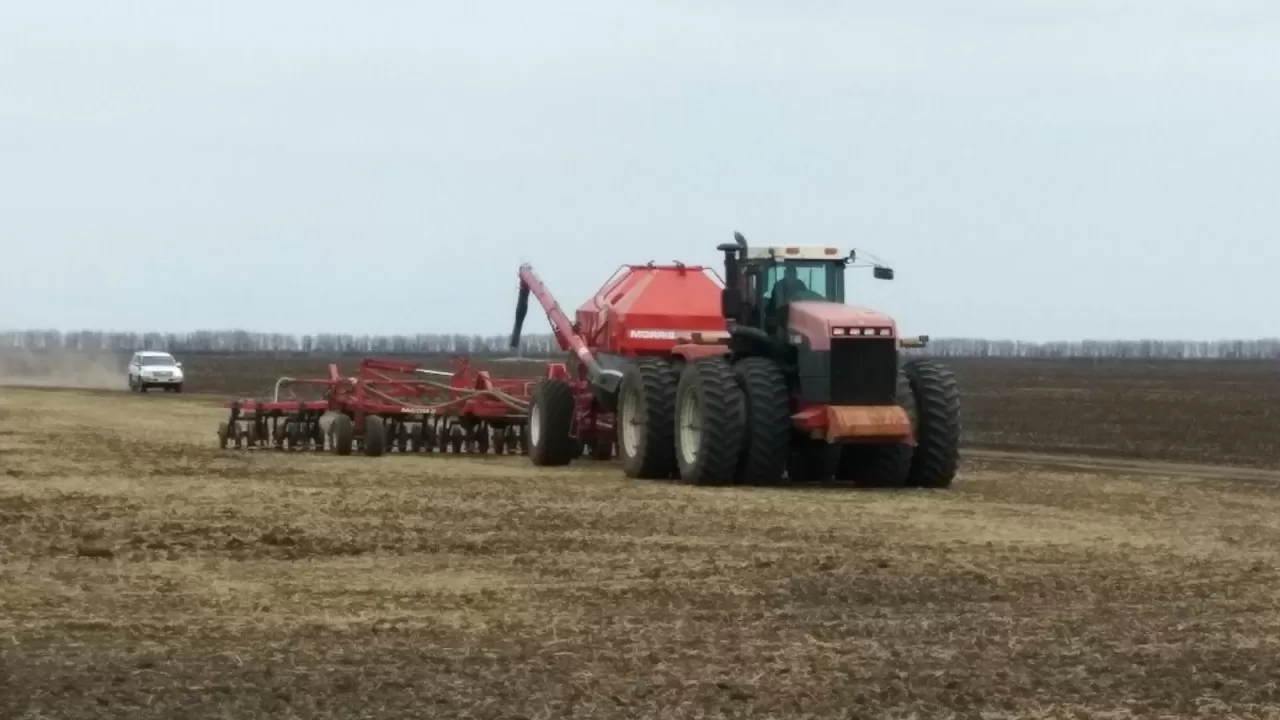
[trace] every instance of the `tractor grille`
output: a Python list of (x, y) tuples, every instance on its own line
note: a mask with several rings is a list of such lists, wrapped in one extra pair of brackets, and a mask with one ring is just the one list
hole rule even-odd
[(887, 405), (896, 403), (898, 366), (898, 351), (896, 338), (833, 338), (831, 344), (831, 403), (837, 405)]

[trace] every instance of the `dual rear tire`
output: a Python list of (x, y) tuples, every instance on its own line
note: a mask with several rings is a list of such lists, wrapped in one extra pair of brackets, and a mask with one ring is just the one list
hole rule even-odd
[(624, 374), (618, 402), (618, 452), (627, 477), (657, 479), (678, 478), (690, 484), (772, 484), (787, 479), (802, 482), (831, 480), (850, 481), (861, 487), (949, 487), (958, 467), (959, 399), (954, 377), (946, 367), (927, 358), (903, 362), (898, 399), (911, 419), (917, 446), (902, 443), (833, 445), (797, 434), (792, 427), (788, 383), (780, 368), (769, 359), (752, 357), (731, 364), (721, 356), (693, 360), (680, 368), (666, 359), (646, 358), (633, 363)]
[(775, 364), (763, 358), (747, 358), (732, 365), (720, 356), (693, 360), (680, 367), (666, 359), (646, 358), (632, 364), (623, 375), (618, 408), (618, 450), (625, 474), (631, 478), (658, 479), (678, 478), (687, 483), (702, 485), (778, 482), (786, 473), (791, 430), (789, 395), (785, 377)]

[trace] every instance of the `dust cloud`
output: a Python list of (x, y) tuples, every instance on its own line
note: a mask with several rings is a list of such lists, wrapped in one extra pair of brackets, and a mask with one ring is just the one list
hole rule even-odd
[(62, 350), (50, 351), (39, 351), (0, 348), (0, 385), (38, 387), (112, 390), (127, 391), (126, 367), (127, 361), (119, 355), (108, 353), (86, 353)]

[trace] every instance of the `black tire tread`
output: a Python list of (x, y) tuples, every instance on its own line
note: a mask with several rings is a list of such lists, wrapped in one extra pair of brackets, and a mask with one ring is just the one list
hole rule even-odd
[(781, 368), (769, 358), (749, 357), (734, 363), (733, 369), (744, 399), (744, 428), (742, 453), (735, 480), (740, 483), (773, 484), (781, 481), (786, 471), (789, 457), (792, 431), (790, 393), (786, 377)]
[(904, 363), (904, 370), (910, 382), (915, 403), (916, 446), (914, 450), (907, 484), (912, 487), (933, 488), (945, 488), (950, 486), (958, 471), (961, 428), (959, 391), (954, 373), (942, 363), (929, 359), (914, 359)]
[[(676, 400), (677, 409), (685, 392), (698, 393), (702, 426), (698, 456), (693, 465), (685, 466), (677, 447), (677, 457), (681, 478), (686, 483), (699, 485), (726, 484), (734, 481), (740, 460), (745, 430), (745, 400), (731, 365), (722, 357), (702, 358), (688, 364), (682, 374)], [(677, 426), (676, 431), (678, 444), (679, 432)]]
[(560, 466), (569, 464), (573, 456), (573, 449), (576, 445), (570, 434), (575, 408), (574, 388), (566, 381), (556, 378), (542, 378), (535, 386), (532, 394), (533, 406), (532, 411), (541, 413), (539, 446), (530, 448), (529, 456), (534, 466)]
[[(630, 364), (624, 374), (624, 383), (639, 383), (641, 450), (638, 458), (627, 458), (619, 442), (619, 453), (626, 476), (639, 479), (669, 479), (677, 473), (675, 446), (675, 402), (680, 375), (674, 364), (666, 358), (639, 358)], [(616, 432), (623, 432), (620, 426)]]
[(363, 451), (366, 456), (376, 457), (382, 455), (387, 450), (387, 434), (386, 423), (382, 417), (375, 415), (367, 415), (364, 419), (365, 429), (363, 441)]
[(354, 427), (351, 417), (345, 414), (339, 414), (334, 419), (330, 428), (332, 436), (332, 448), (337, 455), (349, 455), (352, 451), (354, 435)]

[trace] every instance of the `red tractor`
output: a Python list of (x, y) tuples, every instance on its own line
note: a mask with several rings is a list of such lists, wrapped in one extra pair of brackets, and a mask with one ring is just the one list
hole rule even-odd
[[(531, 459), (538, 465), (565, 464), (589, 445), (595, 458), (605, 458), (615, 441), (625, 474), (637, 478), (676, 478), (696, 484), (799, 482), (842, 480), (866, 487), (948, 487), (956, 474), (960, 431), (959, 398), (953, 373), (933, 359), (903, 357), (900, 348), (920, 343), (901, 339), (893, 319), (875, 310), (845, 304), (845, 269), (856, 257), (833, 247), (750, 247), (739, 232), (733, 242), (718, 247), (724, 254), (725, 283), (692, 282), (666, 289), (656, 277), (676, 275), (678, 269), (650, 265), (659, 276), (633, 284), (629, 292), (615, 293), (607, 286), (579, 311), (572, 325), (526, 266), (522, 271), (522, 290), (513, 342), (517, 340), (530, 288), (538, 292), (560, 343), (578, 360), (567, 378), (540, 380), (531, 397), (529, 435)], [(893, 270), (876, 264), (874, 278), (893, 279)]]

